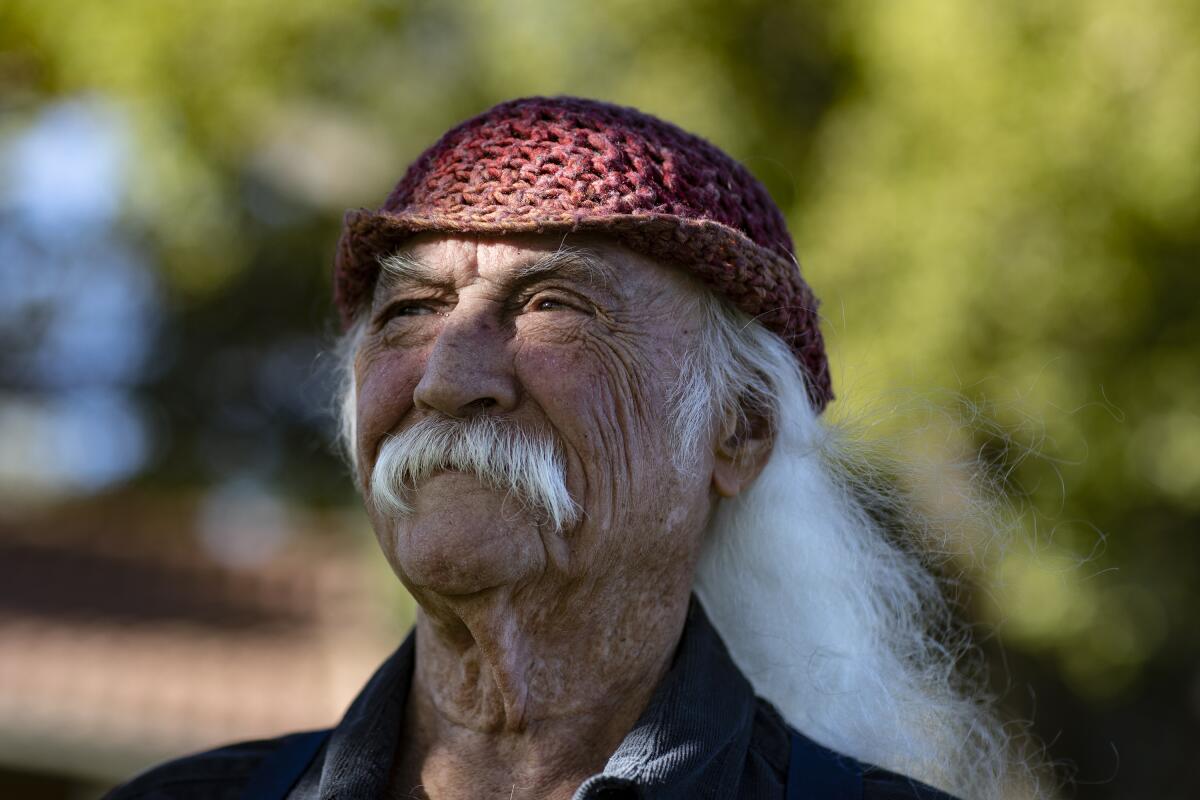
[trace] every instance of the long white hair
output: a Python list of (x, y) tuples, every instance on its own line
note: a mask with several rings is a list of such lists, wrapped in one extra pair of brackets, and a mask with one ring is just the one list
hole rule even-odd
[[(773, 703), (791, 725), (834, 750), (910, 776), (970, 800), (1041, 796), (1034, 771), (1020, 758), (981, 689), (960, 666), (972, 651), (966, 637), (956, 631), (946, 598), (915, 543), (884, 529), (883, 519), (903, 518), (920, 526), (920, 514), (880, 481), (853, 442), (814, 413), (797, 363), (784, 341), (707, 291), (699, 300), (706, 324), (682, 365), (673, 396), (672, 431), (677, 440), (677, 469), (687, 469), (694, 461), (695, 450), (720, 420), (729, 429), (743, 428), (751, 416), (767, 420), (774, 437), (771, 458), (753, 485), (737, 498), (722, 501), (710, 523), (695, 588), (731, 655), (759, 695)], [(361, 326), (347, 333), (342, 348), (341, 439), (356, 473), (353, 358)]]
[[(718, 419), (726, 430), (746, 429), (748, 415), (766, 419), (773, 433), (773, 451), (765, 468), (746, 492), (721, 502), (710, 523), (695, 588), (733, 657), (759, 695), (772, 702), (793, 726), (834, 750), (913, 777), (970, 800), (1041, 796), (1037, 777), (994, 712), (978, 676), (962, 668), (976, 654), (955, 618), (916, 537), (937, 527), (888, 482), (854, 440), (815, 414), (797, 361), (783, 340), (708, 292), (699, 300), (706, 319), (698, 343), (686, 357), (674, 397), (677, 450), (685, 462)], [(909, 525), (906, 531), (885, 530), (885, 520)]]

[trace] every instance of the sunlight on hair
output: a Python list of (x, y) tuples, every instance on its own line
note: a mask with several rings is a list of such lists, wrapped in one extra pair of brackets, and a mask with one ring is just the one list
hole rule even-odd
[[(968, 638), (957, 626), (936, 578), (917, 555), (938, 525), (881, 478), (868, 449), (818, 417), (811, 408), (802, 375), (789, 349), (779, 338), (712, 296), (701, 300), (708, 321), (674, 392), (675, 430), (683, 469), (718, 419), (726, 418), (724, 430), (737, 430), (748, 413), (767, 416), (774, 433), (773, 455), (756, 482), (741, 496), (721, 502), (712, 520), (699, 569), (697, 591), (731, 653), (758, 693), (775, 704), (790, 723), (823, 744), (867, 762), (907, 774), (971, 800), (1043, 797), (1028, 745), (1003, 727), (978, 676), (962, 668), (975, 654)], [(975, 522), (1003, 536), (1008, 528), (975, 505)], [(881, 521), (897, 522), (912, 540), (903, 548)]]

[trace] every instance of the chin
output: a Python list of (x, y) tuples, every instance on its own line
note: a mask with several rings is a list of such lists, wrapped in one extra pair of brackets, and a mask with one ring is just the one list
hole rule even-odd
[(483, 487), (472, 479), (460, 474), (434, 478), (415, 493), (412, 514), (391, 522), (390, 551), (388, 556), (397, 572), (411, 588), (446, 596), (468, 595), (515, 583), (543, 569), (546, 557), (536, 521), (501, 492)]

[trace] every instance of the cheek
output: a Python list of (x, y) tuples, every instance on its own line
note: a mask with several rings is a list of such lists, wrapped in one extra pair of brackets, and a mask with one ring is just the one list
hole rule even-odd
[(518, 380), (532, 398), (536, 398), (539, 405), (553, 417), (556, 410), (583, 412), (591, 400), (597, 385), (595, 368), (581, 348), (525, 344), (521, 347), (515, 362)]
[(362, 474), (369, 474), (374, 462), (377, 450), (385, 435), (394, 430), (413, 405), (413, 394), (421, 376), (420, 359), (409, 353), (394, 352), (365, 360), (358, 365), (356, 438)]
[(610, 521), (627, 506), (633, 491), (652, 490), (650, 483), (660, 474), (663, 455), (660, 433), (666, 426), (659, 389), (654, 383), (658, 376), (648, 375), (638, 380), (636, 367), (602, 344), (582, 345), (569, 348), (524, 348), (518, 362), (523, 384), (540, 405), (548, 420), (564, 439), (577, 474), (571, 477), (591, 519)]

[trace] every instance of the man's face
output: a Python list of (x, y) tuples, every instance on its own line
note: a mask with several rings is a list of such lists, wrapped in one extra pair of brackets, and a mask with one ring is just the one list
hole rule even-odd
[(560, 237), (510, 237), (491, 239), (439, 236), (416, 239), (405, 251), (410, 268), (380, 277), (355, 365), (357, 388), (357, 450), (366, 494), (379, 451), (388, 438), (427, 418), (504, 417), (522, 430), (547, 432), (559, 442), (565, 458), (565, 485), (583, 513), (578, 523), (562, 531), (472, 474), (437, 470), (410, 492), (411, 513), (392, 517), (367, 503), (380, 542), (395, 571), (415, 594), (466, 595), (501, 586), (629, 586), (690, 572), (713, 500), (709, 481), (712, 453), (699, 447), (697, 468), (682, 474), (673, 468), (669, 399), (682, 359), (698, 328), (697, 288), (685, 274), (599, 240), (572, 241), (597, 258), (563, 257)]

